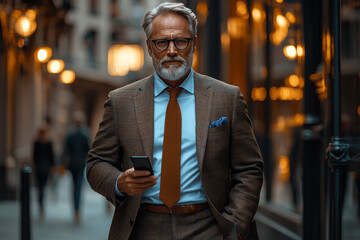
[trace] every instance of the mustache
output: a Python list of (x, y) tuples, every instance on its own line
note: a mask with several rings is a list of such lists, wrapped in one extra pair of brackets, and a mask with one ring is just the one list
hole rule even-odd
[(182, 64), (186, 64), (186, 63), (185, 59), (184, 59), (180, 57), (175, 57), (173, 58), (169, 57), (165, 57), (167, 58), (163, 58), (160, 62), (160, 66), (161, 65), (167, 62), (174, 61), (178, 61), (182, 63)]

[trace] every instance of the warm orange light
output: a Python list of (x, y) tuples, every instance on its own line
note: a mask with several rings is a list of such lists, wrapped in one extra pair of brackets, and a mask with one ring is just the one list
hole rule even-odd
[(289, 179), (290, 175), (290, 166), (289, 161), (290, 163), (288, 156), (281, 156), (279, 159), (279, 166), (281, 177), (281, 178), (283, 181), (287, 181)]
[(265, 100), (267, 95), (266, 90), (264, 87), (260, 87), (259, 89), (258, 87), (257, 94), (257, 98), (259, 101), (263, 101)]
[(129, 70), (133, 71), (137, 71), (139, 70), (143, 67), (144, 59), (144, 53), (142, 47), (138, 45), (129, 45), (130, 49), (129, 54), (130, 61)]
[(18, 18), (15, 23), (14, 29), (16, 33), (23, 37), (28, 37), (34, 33), (36, 29), (37, 25), (35, 21), (34, 20), (30, 20), (27, 16), (22, 16)]
[(246, 26), (247, 22), (243, 19), (239, 17), (233, 17), (228, 19), (228, 31), (231, 38), (238, 38), (236, 39), (243, 37), (246, 32)]
[(274, 101), (278, 99), (279, 99), (279, 92), (277, 87), (271, 87), (270, 90), (270, 99)]
[(28, 9), (25, 14), (26, 14), (26, 15), (29, 19), (30, 21), (34, 21), (37, 15), (37, 14), (36, 10), (32, 9)]
[(300, 56), (300, 57), (304, 55), (304, 50), (302, 46), (300, 45), (298, 45), (296, 51), (298, 56)]
[(279, 28), (277, 29), (273, 32), (270, 34), (271, 41), (276, 45), (280, 45), (281, 43), (286, 37), (288, 33), (288, 28)]
[(199, 2), (198, 3), (196, 9), (197, 16), (199, 23), (200, 24), (204, 24), (206, 21), (206, 19), (208, 15), (208, 9), (207, 2), (205, 1), (201, 1)]
[(247, 8), (247, 6), (245, 2), (243, 1), (238, 1), (236, 4), (236, 12), (238, 16), (243, 16), (247, 14), (248, 13)]
[(255, 7), (252, 9), (252, 16), (255, 22), (259, 22), (260, 21), (262, 16), (261, 11), (259, 8)]
[(274, 131), (280, 132), (284, 132), (286, 128), (287, 124), (286, 125), (286, 120), (284, 116), (280, 115), (281, 116), (278, 116), (277, 120), (273, 127)]
[(297, 54), (296, 49), (294, 45), (287, 45), (289, 46), (285, 46), (283, 50), (284, 55), (288, 58), (291, 59), (295, 59)]
[(294, 23), (296, 23), (296, 19), (295, 15), (291, 12), (287, 12), (285, 15), (286, 17), (289, 21), (289, 22), (293, 24)]
[(277, 3), (283, 3), (283, 0), (276, 0)]
[(290, 100), (291, 98), (291, 92), (290, 88), (286, 87), (281, 87), (280, 86), (279, 91), (280, 100), (287, 101), (285, 100)]
[(16, 19), (17, 19), (22, 16), (23, 13), (21, 13), (23, 12), (17, 9), (16, 9), (12, 11), (12, 16)]
[(122, 44), (118, 45), (114, 45), (109, 49), (108, 54), (108, 71), (110, 75), (115, 76), (123, 76), (127, 75), (129, 71), (137, 71), (141, 69), (143, 65), (144, 61), (144, 53), (142, 48), (138, 45), (125, 45)]
[(207, 15), (208, 11), (207, 2), (205, 1), (201, 1), (197, 4), (196, 11), (199, 13), (203, 15)]
[(60, 73), (64, 68), (65, 64), (63, 60), (59, 59), (52, 59), (54, 60), (50, 60), (47, 64), (47, 68), (48, 72), (53, 73)]
[(280, 169), (285, 170), (286, 170), (286, 169), (288, 166), (288, 158), (287, 156), (284, 156), (280, 157), (279, 165)]
[(287, 27), (288, 25), (288, 20), (282, 15), (280, 14), (276, 16), (276, 22), (279, 26), (280, 27)]
[(325, 43), (324, 45), (325, 49), (325, 54), (326, 64), (329, 65), (330, 65), (331, 60), (332, 56), (332, 41), (330, 33), (327, 33), (324, 39)]
[(60, 79), (62, 83), (66, 84), (70, 84), (74, 82), (76, 78), (76, 75), (74, 71), (70, 70), (64, 70), (60, 75)]
[(302, 88), (304, 87), (304, 82), (305, 84), (304, 79), (303, 77), (299, 77), (298, 80), (299, 78), (299, 87)]
[(221, 44), (223, 49), (227, 51), (229, 50), (230, 46), (230, 38), (229, 34), (224, 32), (224, 33), (221, 34)]
[(23, 40), (22, 38), (17, 41), (17, 46), (20, 48), (24, 47), (25, 43), (24, 38)]
[(291, 87), (297, 87), (299, 84), (299, 79), (297, 75), (290, 75), (289, 78), (289, 83)]
[(357, 113), (360, 117), (360, 106), (358, 106), (357, 109)]
[(294, 117), (293, 118), (293, 124), (296, 126), (300, 126), (304, 124), (305, 120), (305, 115), (300, 113), (296, 113)]
[(49, 47), (40, 47), (35, 51), (35, 55), (34, 56), (36, 61), (41, 63), (45, 63), (46, 62), (51, 58), (52, 54), (52, 49)]
[(277, 100), (286, 101), (292, 101), (294, 100), (299, 101), (303, 99), (303, 89), (299, 88), (287, 87), (278, 87), (280, 88), (275, 87), (271, 87), (270, 90), (270, 99), (273, 101)]
[(251, 93), (252, 99), (255, 101), (263, 101), (265, 100), (267, 95), (266, 90), (264, 87), (259, 87), (261, 88), (253, 88), (253, 89)]
[(299, 101), (303, 99), (303, 90), (298, 88), (296, 89), (294, 89), (294, 100), (295, 100)]

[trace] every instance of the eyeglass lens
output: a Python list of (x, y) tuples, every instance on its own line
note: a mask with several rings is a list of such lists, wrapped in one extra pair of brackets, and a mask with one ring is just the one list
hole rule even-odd
[(174, 41), (173, 42), (175, 46), (178, 50), (183, 50), (187, 48), (189, 43), (190, 39), (186, 38), (176, 38), (174, 39), (163, 39), (155, 40), (155, 45), (158, 50), (164, 50), (168, 48), (170, 41)]

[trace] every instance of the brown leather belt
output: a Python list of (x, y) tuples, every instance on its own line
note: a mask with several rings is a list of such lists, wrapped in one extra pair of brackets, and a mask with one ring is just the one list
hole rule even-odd
[(153, 204), (143, 204), (142, 206), (145, 211), (156, 213), (173, 214), (191, 214), (209, 208), (209, 207), (208, 203), (200, 203), (202, 204), (184, 205), (178, 205), (174, 206), (170, 209), (166, 206), (165, 205)]

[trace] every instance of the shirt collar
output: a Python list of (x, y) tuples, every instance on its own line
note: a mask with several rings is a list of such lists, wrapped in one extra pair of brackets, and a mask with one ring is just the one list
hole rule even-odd
[[(167, 88), (169, 87), (165, 82), (161, 80), (161, 79), (155, 71), (154, 74), (154, 96), (156, 97), (160, 94)], [(193, 71), (192, 68), (188, 76), (182, 83), (179, 87), (181, 87), (191, 94), (194, 94), (194, 80)]]

